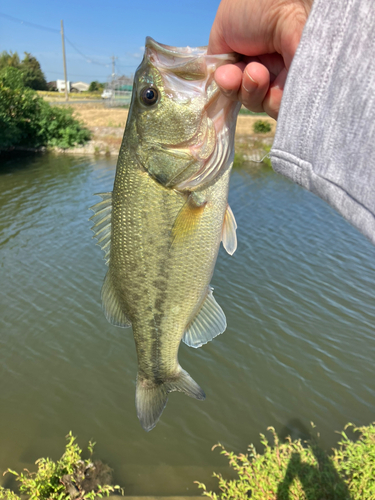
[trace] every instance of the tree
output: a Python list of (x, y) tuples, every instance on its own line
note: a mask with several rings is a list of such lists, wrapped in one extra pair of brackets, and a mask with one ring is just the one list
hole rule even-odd
[(90, 84), (89, 88), (89, 92), (94, 92), (99, 91), (99, 82), (97, 81), (92, 81)]
[(24, 85), (24, 73), (19, 69), (7, 65), (0, 73), (0, 150), (15, 147), (25, 147), (56, 146), (64, 149), (86, 142), (90, 137), (90, 132), (81, 125), (73, 116), (73, 110), (69, 108), (52, 107), (32, 90)]
[(40, 64), (34, 56), (27, 52), (24, 52), (25, 55), (20, 68), (24, 76), (24, 82), (26, 86), (35, 90), (47, 90), (47, 84), (44, 73), (42, 72)]
[(4, 51), (0, 55), (0, 70), (10, 67), (17, 68), (22, 72), (25, 86), (37, 90), (47, 90), (47, 84), (44, 73), (42, 72), (40, 64), (36, 58), (29, 53), (25, 52), (24, 58), (21, 62), (17, 52), (13, 53)]
[(97, 81), (92, 81), (90, 84), (89, 88), (89, 92), (102, 92), (104, 89), (104, 84)]
[(2, 51), (0, 55), (0, 70), (1, 70), (7, 67), (12, 66), (10, 67), (20, 68), (20, 60), (17, 52), (13, 53), (12, 52), (8, 53), (6, 51)]

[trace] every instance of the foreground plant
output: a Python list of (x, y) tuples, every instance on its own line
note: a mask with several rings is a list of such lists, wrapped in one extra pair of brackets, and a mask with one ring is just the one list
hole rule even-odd
[(267, 133), (271, 131), (272, 129), (271, 125), (268, 121), (262, 120), (256, 120), (253, 126), (254, 133)]
[(78, 144), (83, 144), (90, 139), (91, 133), (74, 116), (71, 108), (52, 107), (33, 90), (25, 86), (24, 75), (18, 68), (8, 67), (0, 71), (0, 151), (18, 147), (25, 147), (38, 148), (44, 146), (58, 147), (64, 149), (72, 147)]
[[(38, 468), (37, 472), (31, 472), (26, 469), (21, 474), (9, 469), (5, 473), (10, 473), (16, 476), (16, 481), (20, 483), (19, 489), (21, 494), (27, 495), (32, 500), (61, 500), (65, 499), (88, 500), (93, 500), (97, 497), (103, 497), (115, 492), (123, 494), (123, 490), (118, 486), (111, 486), (112, 476), (112, 469), (100, 461), (93, 461), (92, 456), (95, 443), (89, 442), (88, 449), (90, 455), (89, 459), (81, 460), (82, 449), (76, 444), (76, 439), (71, 432), (66, 436), (67, 443), (65, 452), (59, 460), (55, 462), (48, 458), (41, 458), (36, 461)], [(0, 487), (0, 499), (11, 500), (20, 500), (19, 496), (11, 490)]]
[(349, 423), (345, 428), (350, 427), (359, 434), (358, 440), (354, 442), (349, 439), (344, 431), (341, 434), (342, 438), (339, 442), (339, 449), (333, 449), (333, 456), (328, 456), (318, 445), (316, 439), (303, 443), (299, 440), (292, 441), (289, 437), (285, 443), (281, 443), (273, 427), (268, 428), (272, 435), (274, 444), (270, 445), (265, 436), (261, 433), (261, 441), (265, 452), (258, 454), (253, 444), (249, 446), (247, 455), (228, 452), (221, 444), (214, 446), (222, 448), (222, 452), (229, 460), (229, 464), (238, 473), (238, 480), (225, 480), (220, 473), (213, 476), (219, 479), (219, 494), (207, 490), (205, 484), (197, 482), (199, 488), (203, 490), (203, 495), (215, 500), (246, 500), (250, 499), (267, 500), (375, 500), (375, 424), (358, 428)]

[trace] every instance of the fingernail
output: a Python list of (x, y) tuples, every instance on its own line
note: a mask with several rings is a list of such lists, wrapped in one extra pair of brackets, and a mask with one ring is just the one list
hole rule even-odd
[(224, 95), (224, 96), (229, 97), (233, 94), (233, 90), (229, 90), (225, 89), (220, 86), (218, 86), (220, 90)]
[(255, 90), (258, 86), (258, 84), (251, 76), (247, 71), (245, 68), (245, 73), (250, 81), (250, 86), (248, 81), (246, 86), (244, 82), (244, 78), (243, 81), (242, 85), (247, 92), (251, 92)]

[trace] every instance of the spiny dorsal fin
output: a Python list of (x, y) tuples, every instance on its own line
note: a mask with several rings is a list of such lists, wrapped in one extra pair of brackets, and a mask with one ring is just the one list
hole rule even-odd
[(123, 307), (119, 301), (115, 290), (112, 284), (110, 276), (110, 271), (108, 271), (105, 278), (101, 292), (102, 304), (105, 316), (108, 321), (115, 326), (122, 327), (126, 328), (131, 326), (131, 323), (126, 316), (123, 311)]
[(237, 224), (233, 213), (228, 203), (225, 213), (222, 231), (222, 241), (224, 249), (226, 250), (228, 254), (233, 255), (237, 248), (237, 238), (236, 234)]
[(98, 242), (97, 243), (105, 253), (104, 258), (108, 266), (109, 262), (111, 241), (111, 223), (112, 201), (112, 193), (99, 193), (95, 195), (102, 197), (102, 201), (89, 208), (95, 213), (90, 219), (94, 222), (94, 226), (91, 228), (94, 232), (94, 238), (97, 238)]
[(208, 291), (206, 296), (198, 313), (188, 326), (182, 339), (184, 343), (191, 347), (197, 348), (205, 344), (210, 341), (218, 335), (224, 332), (227, 326), (224, 312), (216, 301), (213, 296), (211, 287), (208, 287)]

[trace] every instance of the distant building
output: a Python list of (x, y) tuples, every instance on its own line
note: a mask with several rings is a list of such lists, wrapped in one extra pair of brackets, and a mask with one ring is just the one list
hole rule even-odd
[(90, 85), (87, 83), (83, 82), (79, 81), (81, 82), (76, 82), (71, 84), (71, 90), (72, 92), (77, 91), (77, 92), (88, 91)]
[(124, 91), (130, 91), (132, 90), (133, 82), (133, 76), (129, 77), (125, 76), (120, 76), (113, 79), (113, 78), (109, 80), (106, 86), (107, 89), (121, 90)]
[[(58, 91), (61, 92), (65, 92), (65, 81), (63, 80), (58, 80), (60, 79), (56, 80), (56, 86)], [(72, 91), (71, 90), (71, 82), (69, 81), (67, 81), (68, 92)]]
[(57, 91), (57, 86), (56, 81), (52, 81), (47, 83), (47, 89), (50, 91)]

